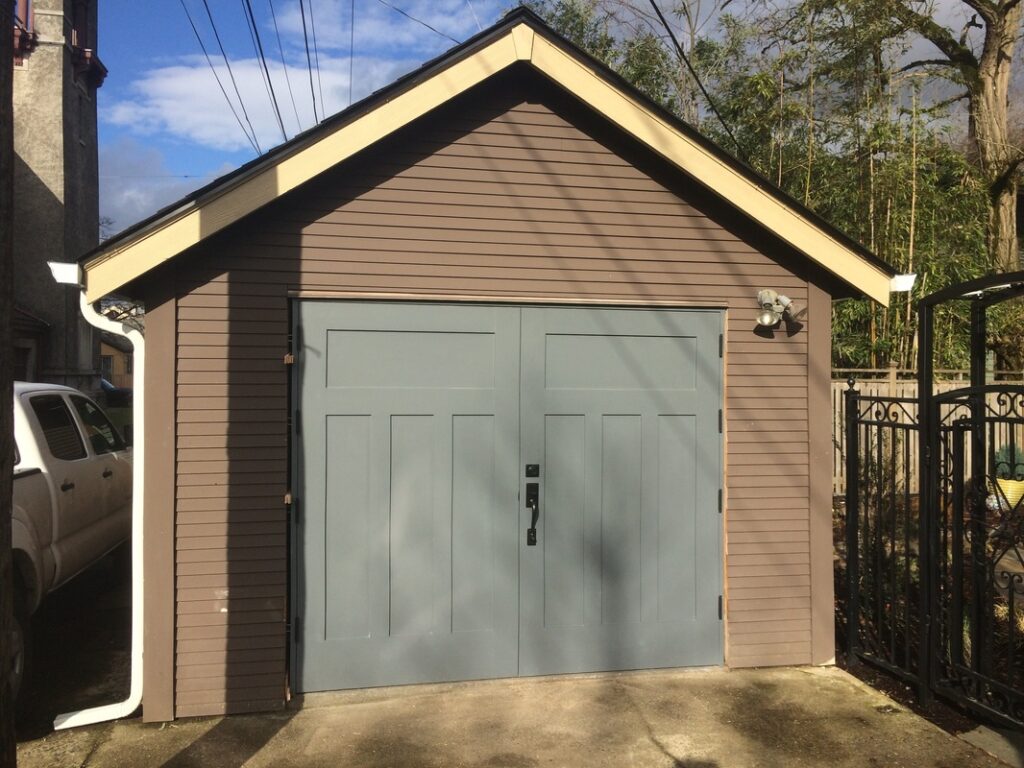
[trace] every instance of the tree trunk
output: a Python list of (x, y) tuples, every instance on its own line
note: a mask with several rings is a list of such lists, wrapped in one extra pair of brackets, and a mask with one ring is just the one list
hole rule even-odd
[(970, 94), (970, 129), (976, 145), (981, 166), (988, 189), (990, 204), (987, 230), (988, 250), (992, 267), (1001, 273), (1021, 269), (1016, 224), (1017, 185), (1015, 179), (1024, 151), (1021, 146), (1014, 146), (1009, 129), (1009, 107), (1008, 96), (1012, 73), (1012, 62), (1024, 12), (1024, 5), (1018, 4), (1007, 10), (1002, 10), (986, 21), (984, 47), (978, 62), (976, 81), (968, 83)]
[(12, 305), (13, 294), (12, 231), (13, 201), (13, 133), (12, 112), (13, 36), (10, 27), (6, 27), (4, 34), (0, 34), (0, 767), (14, 766), (16, 762), (13, 703), (7, 677), (10, 668), (11, 634), (13, 626), (13, 567), (11, 553), (12, 487), (13, 479), (13, 403), (12, 380), (13, 373)]
[(987, 233), (988, 249), (995, 270), (1002, 273), (1016, 271), (1023, 268), (1019, 252), (1016, 216), (1018, 185), (1012, 182), (993, 189), (990, 186), (990, 209)]

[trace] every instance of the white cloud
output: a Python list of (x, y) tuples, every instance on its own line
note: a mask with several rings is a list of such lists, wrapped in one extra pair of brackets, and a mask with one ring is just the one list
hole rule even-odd
[(129, 138), (123, 138), (99, 148), (99, 171), (100, 215), (112, 220), (111, 232), (117, 232), (126, 228), (220, 176), (232, 170), (232, 165), (224, 164), (206, 174), (185, 178), (174, 174), (167, 166), (164, 155), (156, 149), (148, 148)]
[[(380, 2), (356, 2), (355, 29), (356, 53), (391, 51), (403, 56), (412, 54), (434, 56), (455, 44), (451, 40), (426, 28), (425, 24), (460, 42), (478, 32), (477, 20), (485, 27), (493, 24), (512, 3), (492, 0), (387, 0), (391, 4), (424, 23), (419, 23)], [(350, 42), (350, 3), (346, 0), (316, 0), (313, 8), (318, 47), (324, 50), (348, 53)], [(302, 45), (302, 19), (297, 4), (291, 4), (285, 13), (279, 13), (278, 17), (282, 32), (295, 44)], [(311, 31), (312, 27), (307, 13), (307, 29)]]
[[(244, 131), (253, 131), (263, 152), (283, 141), (258, 59), (231, 56), (231, 73), (220, 58), (213, 58), (213, 70), (204, 56), (194, 55), (163, 62), (139, 73), (127, 87), (128, 97), (116, 100), (100, 113), (101, 121), (141, 138), (121, 138), (100, 148), (100, 214), (113, 220), (112, 229), (118, 232), (233, 168), (229, 163), (202, 177), (182, 178), (170, 172), (162, 151), (151, 147), (157, 143), (179, 155), (192, 146), (228, 153), (255, 153)], [(379, 89), (455, 44), (378, 2), (357, 4), (355, 58), (349, 61), (349, 5), (347, 0), (315, 0), (319, 71), (314, 70), (312, 88), (298, 9), (294, 3), (278, 15), (287, 67), (281, 62), (275, 36), (264, 37), (271, 80), (288, 137), (314, 126), (313, 93), (320, 119), (341, 109)], [(494, 22), (507, 5), (495, 0), (388, 0), (395, 5), (460, 41), (478, 30), (469, 2), (483, 26)], [(246, 110), (242, 113), (231, 77), (232, 73)], [(272, 36), (269, 19), (261, 19), (261, 26)], [(350, 65), (354, 76), (351, 90), (349, 82)]]
[[(200, 57), (188, 57), (177, 64), (146, 71), (129, 88), (132, 98), (115, 102), (101, 117), (106, 123), (127, 128), (140, 135), (161, 134), (209, 148), (226, 151), (253, 151), (238, 121), (248, 130), (250, 123), (260, 147), (265, 151), (283, 140), (259, 64), (255, 59), (234, 60), (231, 67), (246, 111), (240, 108), (227, 68), (222, 64), (216, 70), (238, 117), (234, 116), (207, 62)], [(288, 66), (286, 78), (284, 65), (268, 61), (271, 80), (288, 138), (314, 124), (309, 72), (306, 67)], [(349, 63), (347, 59), (321, 56), (319, 74), (314, 73), (312, 88), (321, 119), (347, 107), (349, 97)], [(419, 64), (415, 60), (358, 58), (353, 63), (354, 78), (353, 99), (357, 100), (382, 87)]]

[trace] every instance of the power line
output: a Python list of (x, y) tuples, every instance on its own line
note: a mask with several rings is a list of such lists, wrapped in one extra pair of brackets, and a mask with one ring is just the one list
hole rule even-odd
[[(262, 154), (255, 131), (249, 118), (246, 110), (231, 67), (211, 13), (207, 0), (202, 0), (205, 9), (227, 69), (243, 114), (251, 132), (259, 154)], [(183, 6), (184, 8), (184, 0), (181, 0)]]
[(385, 0), (377, 0), (383, 5), (399, 13), (409, 19), (421, 25), (437, 34), (449, 40), (457, 45), (461, 42), (449, 35), (440, 31), (429, 24), (415, 17), (398, 7)]
[(313, 84), (312, 63), (309, 46), (309, 42), (305, 17), (304, 0), (299, 0), (300, 10), (307, 63), (307, 67), (309, 75), (309, 82), (314, 114), (314, 122), (318, 124), (319, 120), (317, 114), (315, 90)]
[(258, 144), (254, 136), (250, 136), (242, 122), (222, 83), (195, 25), (193, 20), (184, 0), (180, 0), (183, 9), (204, 55), (214, 75), (216, 81), (220, 89), (243, 133), (250, 144), (258, 154), (262, 154)]
[(313, 10), (313, 0), (307, 0), (309, 6), (314, 55), (317, 77), (317, 85), (320, 97), (321, 109), (322, 114), (326, 115), (326, 105), (322, 89), (321, 72), (319, 58), (316, 29), (315, 18)]
[(662, 12), (654, 0), (649, 0), (652, 6), (672, 41), (677, 51), (706, 100), (710, 109), (717, 118), (734, 144), (740, 159), (744, 162), (749, 164), (745, 152), (716, 106), (714, 101), (689, 60)]
[(247, 20), (257, 57), (262, 68), (261, 70), (274, 113), (280, 128), (284, 141), (288, 139), (268, 68), (251, 3), (251, 0), (242, 0), (243, 10)]
[(475, 22), (478, 28), (478, 31), (482, 31), (482, 26), (478, 18), (471, 0), (466, 0), (467, 4), (468, 5)]
[(273, 21), (276, 36), (290, 98), (295, 116), (298, 133), (303, 129), (298, 114), (294, 95), (290, 81), (287, 64), (284, 53), (273, 4), (273, 0), (268, 0)]
[(350, 106), (353, 102), (353, 89), (354, 67), (354, 39), (355, 17), (355, 0), (350, 0), (350, 50), (349, 73), (349, 97), (348, 102)]

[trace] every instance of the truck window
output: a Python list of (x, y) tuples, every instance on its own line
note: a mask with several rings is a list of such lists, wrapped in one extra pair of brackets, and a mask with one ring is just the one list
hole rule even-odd
[(44, 395), (31, 398), (31, 404), (41, 428), (50, 452), (55, 458), (68, 461), (84, 458), (86, 454), (81, 438), (70, 413), (62, 397), (58, 395)]
[(85, 427), (86, 433), (94, 453), (101, 454), (125, 449), (125, 444), (115, 428), (100, 409), (93, 403), (85, 398), (77, 396), (71, 396), (71, 400)]

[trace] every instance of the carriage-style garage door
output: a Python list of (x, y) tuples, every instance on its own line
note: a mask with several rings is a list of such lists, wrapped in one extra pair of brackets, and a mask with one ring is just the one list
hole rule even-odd
[[(296, 304), (299, 345), (294, 453), (300, 508), (293, 548), (294, 683), (300, 691), (550, 673), (714, 664), (722, 663), (720, 514), (721, 312), (303, 301)], [(535, 542), (528, 532), (536, 513)]]

